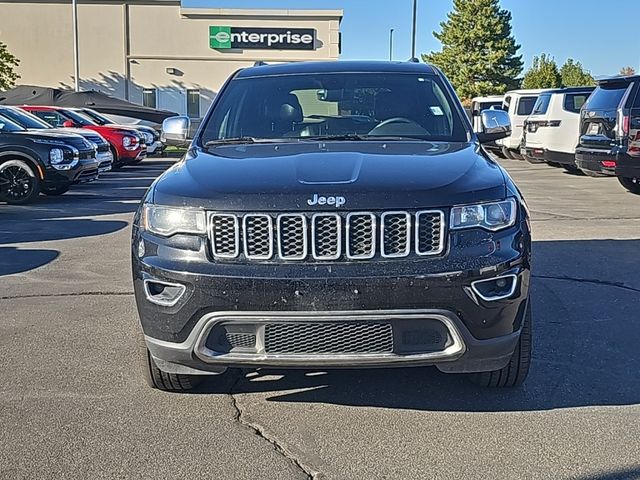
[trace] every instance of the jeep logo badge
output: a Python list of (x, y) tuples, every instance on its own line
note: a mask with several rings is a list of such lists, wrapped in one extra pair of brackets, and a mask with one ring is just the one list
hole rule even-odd
[(342, 196), (322, 196), (314, 193), (312, 198), (307, 200), (307, 204), (310, 206), (323, 205), (327, 205), (334, 206), (337, 208), (339, 208), (346, 204), (346, 198)]

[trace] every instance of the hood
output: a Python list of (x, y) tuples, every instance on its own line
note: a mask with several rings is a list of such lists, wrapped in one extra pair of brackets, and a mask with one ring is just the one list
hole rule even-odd
[(481, 152), (477, 145), (469, 143), (385, 142), (367, 141), (363, 142), (300, 142), (285, 144), (259, 144), (222, 146), (207, 152), (196, 149), (190, 151), (186, 158), (163, 174), (155, 184), (152, 201), (159, 204), (193, 206), (211, 209), (245, 211), (336, 210), (335, 206), (315, 206), (308, 203), (315, 196), (342, 196), (346, 201), (341, 210), (416, 209), (501, 199), (506, 195), (505, 179), (501, 168)]
[(86, 139), (99, 143), (106, 143), (106, 140), (98, 133), (92, 130), (80, 128), (63, 128), (59, 129), (55, 128), (47, 131), (59, 133), (72, 133), (81, 136)]
[(49, 140), (55, 142), (63, 142), (76, 148), (82, 151), (87, 150), (91, 150), (92, 146), (86, 142), (82, 136), (74, 133), (70, 133), (53, 129), (51, 130), (28, 130), (14, 133), (18, 135), (23, 135), (33, 140), (38, 140), (45, 141)]

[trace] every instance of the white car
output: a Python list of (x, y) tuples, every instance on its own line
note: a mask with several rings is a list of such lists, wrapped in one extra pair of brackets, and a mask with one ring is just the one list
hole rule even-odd
[(505, 94), (503, 105), (503, 110), (508, 111), (511, 122), (511, 136), (495, 142), (502, 147), (502, 151), (504, 156), (511, 159), (520, 159), (524, 158), (520, 154), (520, 148), (523, 134), (524, 122), (531, 113), (540, 93), (547, 91), (543, 89), (531, 89), (527, 90), (516, 90), (510, 91)]
[(575, 164), (575, 151), (580, 137), (580, 110), (596, 87), (573, 87), (548, 91), (540, 94), (531, 114), (525, 122), (524, 135), (521, 152), (525, 159), (533, 163), (540, 163), (545, 162), (552, 166), (562, 167), (571, 172), (577, 173), (578, 169)]

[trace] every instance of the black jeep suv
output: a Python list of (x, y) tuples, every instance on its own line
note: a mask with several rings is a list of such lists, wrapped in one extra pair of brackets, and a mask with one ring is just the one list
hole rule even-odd
[(576, 150), (576, 165), (586, 173), (592, 175), (615, 175), (623, 186), (632, 193), (640, 194), (640, 76), (629, 76), (627, 77), (615, 77), (598, 81), (596, 90), (582, 107), (579, 144)]
[[(510, 130), (506, 111), (488, 110), (482, 114), (483, 132), (475, 134), (449, 82), (437, 68), (417, 63), (333, 62), (256, 66), (236, 72), (223, 87), (199, 129), (185, 157), (153, 183), (134, 219), (132, 253), (135, 295), (145, 342), (141, 343), (147, 381), (155, 388), (178, 391), (192, 389), (204, 375), (219, 374), (229, 367), (333, 368), (434, 365), (444, 372), (465, 373), (482, 386), (515, 386), (527, 376), (531, 351), (530, 280), (530, 228), (525, 201), (508, 175), (479, 144), (507, 136)], [(167, 119), (162, 134), (168, 141), (183, 142), (190, 125), (185, 117)]]
[(60, 133), (44, 131), (28, 131), (0, 113), (0, 201), (5, 201), (11, 204), (24, 204), (33, 201), (41, 192), (50, 195), (59, 195), (65, 193), (73, 183), (95, 180), (98, 175), (98, 164), (95, 146), (81, 136), (70, 133)]

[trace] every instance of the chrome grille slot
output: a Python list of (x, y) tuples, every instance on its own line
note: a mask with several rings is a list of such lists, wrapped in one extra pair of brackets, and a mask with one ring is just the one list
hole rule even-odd
[(442, 252), (444, 248), (444, 214), (440, 211), (421, 211), (416, 213), (415, 240), (415, 247), (417, 255), (436, 255)]
[(353, 259), (369, 259), (375, 256), (376, 248), (376, 216), (370, 213), (352, 213), (347, 215), (347, 257)]
[(386, 212), (381, 215), (381, 231), (382, 238), (381, 251), (381, 255), (386, 258), (403, 257), (407, 256), (410, 251), (410, 240), (411, 218), (408, 212), (396, 211), (392, 212)]
[(278, 252), (281, 259), (288, 260), (301, 260), (307, 257), (308, 250), (307, 233), (307, 221), (305, 216), (301, 214), (284, 214), (278, 216), (277, 229), (278, 227)]
[(393, 331), (390, 323), (365, 322), (326, 322), (310, 323), (292, 322), (284, 323), (269, 323), (265, 325), (264, 339), (265, 343), (265, 353), (271, 354), (376, 354), (393, 352)]
[(237, 216), (230, 214), (212, 214), (209, 219), (212, 251), (214, 256), (224, 258), (236, 258), (239, 254), (239, 240), (240, 234)]
[(342, 248), (342, 238), (341, 217), (337, 214), (324, 213), (312, 215), (312, 254), (315, 259), (320, 260), (333, 260), (337, 259), (341, 256)]
[(215, 259), (230, 259), (262, 261), (338, 261), (404, 258), (410, 256), (435, 256), (445, 252), (446, 236), (445, 212), (438, 210), (422, 210), (424, 211), (355, 212), (285, 213), (277, 214), (265, 212), (238, 214), (212, 212), (208, 214), (209, 225), (210, 249)]
[(243, 231), (244, 253), (248, 259), (267, 260), (273, 256), (273, 231), (272, 218), (268, 215), (257, 214), (255, 215), (246, 215), (243, 220)]

